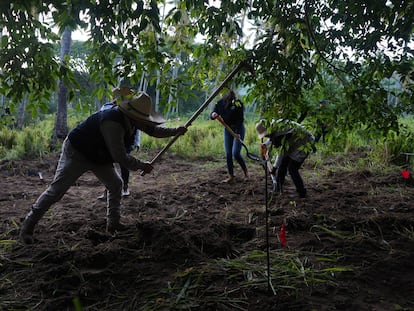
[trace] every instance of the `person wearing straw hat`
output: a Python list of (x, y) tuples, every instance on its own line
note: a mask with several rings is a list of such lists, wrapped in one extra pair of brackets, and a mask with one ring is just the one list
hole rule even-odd
[[(101, 110), (111, 109), (117, 107), (117, 101), (121, 100), (125, 100), (129, 98), (132, 98), (136, 91), (127, 86), (121, 86), (113, 89), (112, 92), (113, 100), (102, 105)], [(119, 164), (121, 176), (123, 183), (122, 197), (126, 197), (130, 195), (129, 187), (129, 183), (130, 171), (129, 169)], [(136, 130), (133, 142), (130, 146), (127, 147), (127, 153), (131, 153), (134, 149), (138, 151), (140, 147), (140, 140), (141, 134), (140, 130), (136, 129)], [(107, 201), (107, 190), (105, 189), (102, 195), (98, 196), (98, 200)]]
[(276, 187), (275, 191), (282, 193), (283, 186), (288, 170), (296, 189), (296, 190), (301, 198), (305, 198), (307, 193), (304, 183), (299, 171), (306, 158), (314, 148), (315, 139), (313, 135), (301, 125), (296, 122), (279, 120), (271, 124), (274, 129), (268, 132), (262, 119), (260, 122), (256, 124), (256, 130), (260, 139), (269, 138), (263, 143), (267, 146), (271, 145), (281, 149), (274, 166), (275, 170), (277, 169), (276, 178)]
[(122, 180), (115, 170), (113, 163), (117, 163), (133, 171), (141, 170), (145, 173), (150, 173), (153, 169), (151, 162), (144, 162), (139, 160), (127, 153), (127, 148), (133, 141), (136, 128), (154, 137), (161, 138), (182, 135), (187, 131), (186, 126), (180, 126), (176, 128), (169, 128), (161, 126), (165, 121), (163, 117), (153, 110), (150, 97), (145, 93), (138, 93), (133, 98), (121, 101), (117, 107), (94, 113), (70, 131), (63, 143), (62, 150), (58, 163), (53, 181), (43, 193), (37, 199), (26, 216), (20, 228), (19, 237), (20, 241), (27, 244), (33, 243), (33, 235), (35, 227), (46, 212), (54, 203), (58, 202), (81, 175), (88, 171), (92, 171), (95, 175), (104, 185), (108, 191), (107, 206), (107, 218), (106, 231), (111, 234), (127, 229), (125, 225), (120, 222), (120, 207), (122, 188)]
[[(221, 116), (225, 123), (229, 125), (234, 132), (239, 135), (241, 140), (243, 141), (246, 132), (244, 122), (244, 110), (243, 103), (238, 99), (237, 99), (234, 91), (230, 89), (230, 92), (221, 98), (214, 107), (210, 115), (210, 119), (215, 119), (219, 116)], [(244, 173), (245, 180), (249, 177), (246, 163), (241, 153), (242, 145), (240, 141), (234, 138), (232, 134), (226, 129), (224, 129), (224, 145), (226, 156), (226, 161), (228, 176), (224, 181), (226, 183), (231, 183), (235, 182), (233, 157), (238, 162)]]

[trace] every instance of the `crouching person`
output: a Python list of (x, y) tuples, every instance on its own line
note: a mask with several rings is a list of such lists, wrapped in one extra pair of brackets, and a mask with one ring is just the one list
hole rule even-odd
[(70, 132), (64, 142), (53, 181), (49, 186), (38, 198), (25, 218), (21, 226), (19, 236), (20, 240), (27, 244), (33, 243), (33, 234), (36, 225), (51, 205), (59, 201), (80, 176), (90, 170), (102, 183), (108, 191), (107, 204), (107, 223), (106, 230), (112, 234), (116, 231), (124, 230), (125, 226), (120, 222), (120, 206), (122, 191), (122, 180), (116, 172), (113, 163), (117, 163), (133, 171), (141, 170), (146, 173), (150, 173), (154, 167), (148, 162), (143, 162), (128, 154), (127, 149), (132, 143), (137, 129), (142, 131), (153, 137), (161, 138), (185, 134), (187, 130), (183, 125), (176, 128), (168, 128), (159, 126), (166, 121), (158, 113), (153, 110), (150, 97), (143, 92), (128, 100), (124, 100), (116, 108), (100, 111), (95, 113), (82, 122)]
[(286, 175), (288, 171), (299, 195), (302, 198), (306, 197), (307, 191), (299, 171), (303, 163), (310, 153), (315, 150), (314, 148), (315, 139), (313, 135), (301, 125), (292, 121), (284, 121), (280, 120), (272, 123), (270, 127), (275, 128), (271, 130), (266, 129), (263, 120), (256, 124), (256, 130), (260, 139), (267, 137), (269, 139), (264, 144), (268, 146), (270, 145), (280, 149), (280, 152), (274, 165), (276, 176), (276, 191), (282, 193)]

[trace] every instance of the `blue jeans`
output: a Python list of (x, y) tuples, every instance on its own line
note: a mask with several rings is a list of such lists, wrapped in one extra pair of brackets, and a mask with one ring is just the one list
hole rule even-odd
[[(224, 145), (226, 156), (227, 169), (230, 176), (234, 176), (234, 170), (233, 157), (237, 161), (245, 173), (247, 172), (247, 167), (244, 159), (241, 154), (241, 150), (242, 146), (240, 142), (236, 139), (224, 128)], [(245, 136), (245, 127), (243, 124), (241, 128), (233, 129), (235, 133), (240, 135), (241, 140), (243, 140)]]

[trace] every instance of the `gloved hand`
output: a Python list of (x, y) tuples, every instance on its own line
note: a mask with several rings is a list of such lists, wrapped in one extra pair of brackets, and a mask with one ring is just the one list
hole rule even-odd
[(153, 169), (153, 167), (151, 163), (149, 162), (143, 162), (141, 169), (145, 174), (146, 174), (150, 173)]
[(187, 128), (184, 126), (178, 126), (176, 129), (176, 133), (179, 135), (183, 135), (187, 132)]

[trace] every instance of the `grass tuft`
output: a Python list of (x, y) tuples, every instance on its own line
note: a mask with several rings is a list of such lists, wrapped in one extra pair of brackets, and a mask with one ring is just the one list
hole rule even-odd
[[(190, 309), (199, 307), (226, 310), (247, 310), (248, 302), (246, 298), (249, 291), (254, 290), (266, 291), (268, 287), (268, 281), (266, 263), (267, 253), (257, 250), (238, 258), (230, 259), (218, 259), (202, 266), (189, 268), (183, 271), (179, 271), (169, 287), (148, 297), (148, 301), (144, 308), (146, 310)], [(339, 273), (350, 271), (348, 267), (334, 266), (338, 262), (339, 254), (305, 254), (297, 252), (273, 250), (271, 254), (270, 285), (274, 295), (285, 296), (297, 296), (305, 289), (311, 290), (315, 286), (326, 283), (334, 283), (335, 276)], [(226, 275), (225, 282), (222, 275)]]

